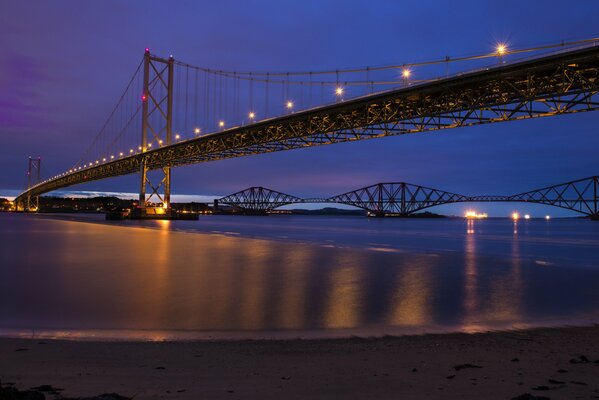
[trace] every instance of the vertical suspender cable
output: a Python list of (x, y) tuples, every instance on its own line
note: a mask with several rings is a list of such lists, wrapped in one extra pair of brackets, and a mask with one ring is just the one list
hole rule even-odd
[(186, 78), (185, 87), (186, 85), (185, 94), (185, 108), (184, 127), (186, 134), (188, 131), (188, 103), (189, 85), (188, 87), (189, 81), (189, 67), (187, 67), (186, 70)]

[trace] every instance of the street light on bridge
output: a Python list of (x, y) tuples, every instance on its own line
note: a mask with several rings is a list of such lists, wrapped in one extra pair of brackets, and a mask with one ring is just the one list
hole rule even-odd
[(506, 44), (504, 43), (498, 43), (496, 47), (496, 53), (498, 57), (500, 63), (503, 63), (503, 56), (507, 54), (508, 49)]

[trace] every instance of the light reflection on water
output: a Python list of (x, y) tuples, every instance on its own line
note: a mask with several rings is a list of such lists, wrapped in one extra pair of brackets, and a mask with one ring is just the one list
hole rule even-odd
[[(185, 331), (188, 336), (233, 336), (243, 331), (248, 337), (292, 329), (298, 337), (310, 332), (321, 336), (336, 332), (379, 335), (383, 334), (457, 330), (466, 331), (599, 320), (599, 266), (593, 258), (581, 267), (578, 262), (568, 262), (562, 251), (539, 265), (530, 247), (523, 256), (522, 244), (541, 242), (548, 229), (531, 221), (514, 223), (508, 220), (497, 222), (510, 233), (498, 233), (498, 227), (485, 221), (459, 220), (461, 233), (440, 221), (409, 221), (402, 231), (407, 242), (425, 242), (430, 249), (450, 238), (455, 244), (451, 251), (374, 251), (345, 244), (327, 247), (310, 244), (173, 231), (179, 222), (156, 221), (153, 229), (3, 214), (0, 218), (0, 335), (35, 330), (90, 332), (102, 329), (136, 333), (131, 336), (153, 339), (169, 337), (176, 331)], [(571, 244), (571, 251), (588, 251), (585, 246), (595, 246), (598, 240), (594, 226), (587, 234)], [(489, 240), (497, 240), (504, 254), (497, 250), (488, 255)], [(329, 220), (321, 218), (317, 237), (321, 241)], [(329, 240), (350, 242), (332, 229)], [(377, 242), (398, 240), (391, 234), (377, 236)], [(526, 223), (526, 232), (518, 234), (518, 224)], [(560, 238), (554, 231), (548, 238), (550, 243)], [(576, 221), (584, 228), (589, 221)], [(399, 250), (399, 246), (388, 246), (388, 250)]]

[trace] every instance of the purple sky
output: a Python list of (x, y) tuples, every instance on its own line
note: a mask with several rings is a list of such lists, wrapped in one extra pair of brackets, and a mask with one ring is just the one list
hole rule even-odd
[[(0, 7), (0, 60), (0, 194), (12, 195), (24, 188), (27, 156), (42, 156), (45, 177), (71, 167), (91, 142), (139, 61), (145, 47), (150, 47), (155, 54), (170, 55), (196, 65), (233, 70), (315, 70), (370, 65), (398, 64), (426, 59), (491, 51), (497, 41), (506, 41), (515, 48), (598, 36), (599, 3), (586, 1), (565, 8), (563, 1), (320, 1), (180, 1), (176, 2), (124, 1), (38, 1), (4, 2)], [(256, 184), (300, 196), (328, 196), (382, 181), (406, 181), (465, 194), (509, 194), (599, 173), (597, 160), (599, 113), (585, 113), (577, 115), (508, 123), (321, 147), (176, 168), (173, 175), (173, 192), (180, 194), (227, 194)], [(138, 176), (128, 176), (77, 186), (73, 190), (137, 192)], [(500, 215), (515, 209), (541, 214), (548, 212), (542, 207), (511, 205), (483, 205), (476, 208)], [(567, 215), (560, 211), (548, 209), (552, 215)], [(459, 205), (452, 210), (461, 210), (467, 206)]]

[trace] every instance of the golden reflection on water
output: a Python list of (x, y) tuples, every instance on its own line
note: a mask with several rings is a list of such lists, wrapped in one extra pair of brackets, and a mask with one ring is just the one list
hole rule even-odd
[(479, 304), (478, 295), (478, 278), (477, 274), (478, 266), (477, 267), (475, 224), (475, 220), (467, 219), (467, 229), (465, 241), (464, 299), (464, 313), (463, 320), (464, 330), (468, 331), (476, 328), (478, 320), (478, 308)]
[(308, 291), (307, 283), (310, 271), (310, 266), (315, 262), (312, 258), (312, 253), (304, 251), (300, 248), (295, 248), (288, 253), (284, 263), (279, 266), (281, 276), (280, 283), (280, 290), (285, 294), (277, 305), (278, 325), (284, 329), (300, 329), (306, 326), (307, 289)]
[(250, 246), (244, 247), (244, 259), (251, 261), (248, 265), (242, 265), (238, 268), (239, 278), (244, 284), (238, 289), (242, 293), (240, 301), (238, 305), (241, 318), (240, 322), (243, 329), (258, 329), (264, 326), (265, 318), (265, 313), (267, 309), (266, 300), (266, 291), (268, 287), (268, 280), (271, 276), (269, 269), (272, 265), (272, 249), (268, 242), (264, 241), (256, 241)]
[(516, 232), (511, 236), (510, 225), (505, 226), (512, 255), (507, 263), (479, 255), (485, 250), (485, 242), (479, 242), (481, 220), (467, 220), (463, 255), (402, 254), (346, 248), (326, 248), (319, 246), (205, 234), (191, 234), (170, 230), (171, 221), (160, 221), (155, 229), (48, 220), (40, 222), (63, 234), (45, 236), (44, 251), (23, 253), (26, 268), (39, 278), (26, 290), (43, 292), (50, 288), (47, 313), (52, 321), (89, 321), (87, 328), (165, 330), (238, 330), (360, 328), (369, 323), (411, 328), (432, 326), (447, 315), (453, 318), (450, 322), (467, 331), (479, 329), (490, 322), (520, 322), (524, 298), (520, 243)]
[(352, 255), (351, 253), (344, 251), (335, 260), (337, 266), (331, 271), (329, 279), (330, 287), (327, 294), (328, 299), (324, 314), (324, 326), (327, 328), (350, 328), (358, 326), (361, 322), (363, 278), (364, 269), (360, 266), (364, 262), (362, 253), (356, 253)]
[(434, 265), (434, 258), (425, 256), (414, 262), (418, 265), (411, 264), (409, 268), (403, 268), (397, 278), (391, 303), (389, 323), (394, 326), (418, 326), (432, 322), (432, 314), (431, 304), (433, 300), (433, 280), (434, 272), (431, 270)]
[[(517, 230), (517, 222), (514, 222), (513, 235), (510, 241), (511, 253), (509, 269), (503, 267), (495, 269), (491, 272), (488, 267), (483, 279), (479, 283), (478, 269), (485, 266), (479, 265), (479, 253), (477, 249), (475, 220), (468, 220), (465, 241), (465, 266), (464, 289), (464, 313), (462, 327), (463, 331), (476, 331), (491, 323), (516, 323), (521, 320), (522, 288), (522, 282), (520, 266), (520, 243)], [(481, 298), (481, 290), (485, 292)]]

